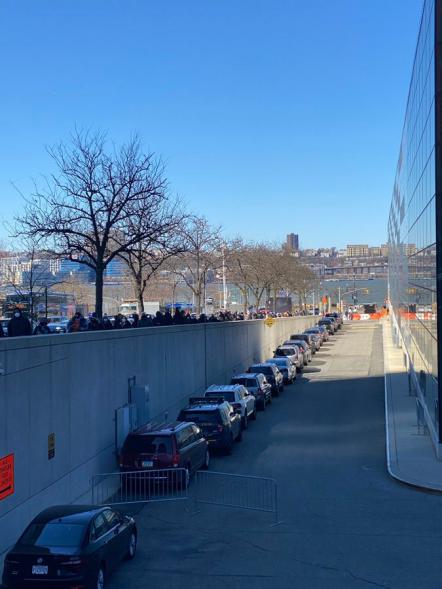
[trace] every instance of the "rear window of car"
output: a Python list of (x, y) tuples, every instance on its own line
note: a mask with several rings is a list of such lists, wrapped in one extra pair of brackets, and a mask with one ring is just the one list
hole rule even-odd
[(259, 373), (268, 375), (272, 375), (274, 374), (272, 369), (273, 368), (269, 366), (257, 367), (253, 367), (253, 365), (250, 369), (251, 372), (255, 373)]
[(209, 410), (211, 411), (182, 411), (180, 414), (180, 419), (183, 419), (200, 424), (217, 424), (221, 423), (219, 411)]
[(127, 438), (123, 448), (123, 452), (154, 454), (168, 454), (172, 453), (172, 441), (170, 436), (142, 435), (131, 435)]
[(277, 349), (275, 353), (276, 355), (283, 356), (295, 355), (295, 350), (292, 348), (287, 348), (283, 349)]
[(208, 392), (204, 395), (207, 397), (223, 397), (226, 401), (233, 402), (235, 401), (235, 393), (232, 391), (221, 391), (217, 392)]
[(246, 387), (250, 387), (252, 388), (257, 386), (257, 383), (255, 378), (236, 378), (232, 380), (234, 384), (240, 384)]
[(47, 523), (45, 524), (31, 524), (21, 537), (18, 543), (20, 545), (27, 546), (50, 547), (76, 547), (81, 545), (85, 532), (86, 526), (79, 524), (55, 523)]

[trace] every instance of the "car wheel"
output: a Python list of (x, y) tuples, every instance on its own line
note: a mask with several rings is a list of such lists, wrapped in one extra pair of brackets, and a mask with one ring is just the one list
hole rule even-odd
[(279, 390), (279, 392), (283, 392), (284, 388), (284, 385), (280, 385)]
[(247, 413), (245, 413), (242, 422), (242, 429), (246, 430), (248, 427), (248, 420)]
[(271, 404), (272, 402), (272, 395), (270, 395), (268, 400), (267, 403), (267, 404)]
[(104, 589), (105, 585), (105, 574), (103, 566), (101, 565), (97, 573), (96, 583), (95, 583), (94, 587), (97, 589)]
[(129, 543), (127, 551), (126, 558), (127, 560), (131, 560), (135, 557), (137, 546), (137, 536), (136, 534), (133, 530), (132, 532), (129, 539)]
[(257, 411), (256, 404), (255, 404), (253, 412), (251, 418), (252, 420), (256, 421), (257, 417)]
[(263, 411), (267, 410), (266, 409), (266, 402), (264, 399), (260, 404), (260, 409)]
[(210, 460), (210, 453), (208, 449), (206, 449), (205, 457), (203, 465), (203, 469), (206, 470), (209, 468)]
[(239, 432), (236, 438), (236, 442), (241, 442), (243, 438), (242, 428), (240, 426), (239, 431)]

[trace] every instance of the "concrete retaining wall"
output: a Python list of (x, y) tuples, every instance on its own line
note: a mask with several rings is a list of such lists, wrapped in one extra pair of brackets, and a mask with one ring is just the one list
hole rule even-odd
[[(263, 320), (77, 334), (0, 339), (0, 458), (13, 452), (15, 461), (15, 493), (0, 502), (0, 555), (9, 547), (34, 515), (51, 504), (90, 501), (90, 480), (95, 473), (113, 471), (116, 467), (115, 444), (115, 410), (128, 402), (128, 379), (135, 377), (138, 385), (150, 385), (150, 416), (163, 415), (166, 410), (172, 420), (189, 395), (202, 393), (208, 385), (228, 383), (232, 375), (246, 369), (251, 363), (271, 357), (274, 348), (290, 335), (316, 323), (313, 317), (277, 319), (272, 327), (267, 327)], [(48, 460), (48, 435), (55, 433), (55, 457)]]

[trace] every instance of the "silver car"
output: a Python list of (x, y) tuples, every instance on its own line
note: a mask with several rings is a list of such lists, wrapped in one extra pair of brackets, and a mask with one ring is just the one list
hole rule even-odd
[(267, 359), (265, 363), (270, 363), (275, 365), (283, 375), (284, 383), (291, 384), (295, 381), (297, 372), (296, 366), (289, 357), (278, 357), (276, 358)]

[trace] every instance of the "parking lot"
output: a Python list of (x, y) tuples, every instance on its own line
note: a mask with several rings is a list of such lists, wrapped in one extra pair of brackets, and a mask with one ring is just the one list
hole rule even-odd
[(272, 477), (278, 482), (281, 524), (274, 526), (270, 514), (206, 505), (194, 505), (192, 501), (148, 504), (137, 514), (139, 545), (136, 560), (122, 566), (109, 581), (110, 588), (212, 588), (278, 588), (301, 587), (316, 588), (369, 587), (434, 588), (442, 586), (440, 579), (441, 497), (401, 485), (388, 477), (385, 461), (383, 356), (380, 324), (372, 323), (348, 325), (323, 346), (301, 378), (291, 386), (250, 426), (242, 442), (236, 445), (233, 456), (214, 456), (210, 468), (217, 471)]

